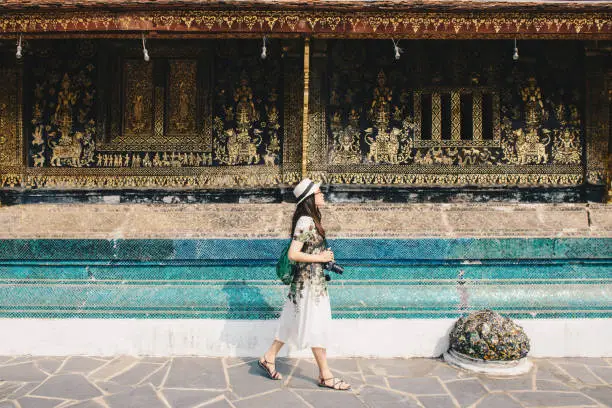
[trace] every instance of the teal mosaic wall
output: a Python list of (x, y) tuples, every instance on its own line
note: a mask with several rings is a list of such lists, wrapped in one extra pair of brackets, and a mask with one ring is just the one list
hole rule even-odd
[[(275, 279), (274, 265), (286, 241), (270, 239), (150, 240), (50, 240), (0, 240), (0, 317), (55, 317), (270, 319), (278, 316), (287, 289)], [(338, 261), (347, 269), (343, 276), (334, 275), (329, 289), (335, 318), (427, 318), (456, 317), (470, 310), (490, 308), (513, 317), (531, 318), (556, 317), (612, 317), (612, 239), (579, 238), (513, 239), (341, 239), (329, 240)]]

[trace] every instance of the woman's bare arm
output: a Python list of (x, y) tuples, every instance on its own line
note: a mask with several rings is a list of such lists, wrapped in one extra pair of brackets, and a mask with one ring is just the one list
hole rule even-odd
[(308, 254), (301, 251), (304, 245), (304, 243), (296, 240), (292, 240), (288, 253), (288, 259), (294, 262), (313, 263), (324, 263), (333, 260), (333, 252), (329, 250), (323, 252), (319, 254)]

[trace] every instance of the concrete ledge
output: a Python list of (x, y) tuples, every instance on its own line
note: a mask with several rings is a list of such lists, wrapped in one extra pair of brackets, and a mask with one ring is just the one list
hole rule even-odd
[[(295, 205), (283, 204), (41, 204), (18, 205), (0, 208), (0, 239), (98, 238), (103, 239), (138, 238), (288, 238), (290, 218)], [(586, 204), (369, 204), (332, 204), (323, 209), (324, 223), (330, 237), (391, 237), (406, 238), (439, 237), (449, 238), (466, 237), (612, 237), (612, 205)]]
[[(0, 355), (97, 355), (101, 356), (126, 354), (131, 355), (173, 356), (178, 355), (223, 356), (259, 356), (266, 350), (273, 338), (276, 321), (231, 321), (200, 319), (175, 321), (170, 320), (34, 319), (0, 319), (0, 325), (3, 329), (3, 338), (0, 344)], [(378, 320), (361, 319), (357, 320), (333, 320), (333, 342), (328, 351), (331, 357), (432, 357), (441, 355), (448, 347), (448, 334), (454, 323), (455, 319), (400, 319)], [(517, 323), (523, 326), (531, 340), (531, 357), (596, 357), (612, 356), (612, 325), (610, 319), (576, 319), (526, 320), (518, 319)], [(283, 350), (283, 355), (294, 357), (310, 357), (310, 350)], [(374, 337), (363, 333), (377, 333)]]

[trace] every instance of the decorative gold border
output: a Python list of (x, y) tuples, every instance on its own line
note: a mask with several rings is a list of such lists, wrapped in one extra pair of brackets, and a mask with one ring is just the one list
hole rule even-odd
[(546, 186), (578, 186), (584, 182), (584, 170), (582, 166), (570, 165), (549, 165), (544, 168), (540, 166), (520, 165), (477, 165), (460, 167), (452, 165), (373, 165), (362, 164), (358, 165), (336, 165), (310, 166), (309, 175), (313, 179), (332, 184), (373, 185), (403, 185), (407, 187), (415, 186), (422, 187), (452, 187), (473, 185), (478, 187), (495, 186), (527, 186), (531, 187)]
[(69, 168), (27, 169), (27, 173), (21, 180), (25, 188), (70, 188), (93, 189), (144, 188), (162, 188), (179, 189), (198, 188), (261, 187), (265, 186), (276, 187), (281, 184), (296, 184), (300, 178), (300, 172), (292, 169), (282, 169), (278, 166), (249, 167), (247, 172), (243, 166), (228, 166), (202, 169), (177, 168), (171, 169), (160, 168), (156, 169), (150, 168), (146, 169), (140, 168), (133, 169), (127, 168), (97, 169), (81, 168), (77, 169)]
[(445, 187), (472, 186), (482, 187), (491, 186), (518, 186), (523, 187), (546, 186), (576, 186), (582, 184), (584, 179), (582, 174), (571, 173), (549, 174), (538, 173), (532, 174), (528, 173), (492, 174), (467, 173), (451, 174), (409, 173), (402, 174), (382, 173), (332, 173), (311, 171), (310, 175), (314, 179), (333, 184), (392, 185), (402, 185), (408, 187)]
[(61, 12), (7, 13), (0, 17), (0, 33), (83, 32), (118, 32), (133, 31), (233, 33), (265, 32), (315, 34), (346, 37), (350, 35), (358, 37), (398, 35), (425, 38), (431, 36), (460, 38), (514, 36), (521, 34), (537, 37), (561, 36), (574, 37), (609, 37), (612, 32), (612, 13), (583, 12), (527, 13), (475, 12), (471, 13), (447, 12), (347, 12), (241, 11), (205, 11), (201, 10), (181, 11), (126, 11), (116, 12), (95, 10), (95, 12)]

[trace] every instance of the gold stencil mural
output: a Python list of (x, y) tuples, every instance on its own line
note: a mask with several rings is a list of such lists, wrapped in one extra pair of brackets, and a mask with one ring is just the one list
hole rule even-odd
[[(254, 165), (275, 166), (280, 164), (282, 157), (280, 153), (283, 130), (281, 123), (282, 101), (280, 90), (282, 89), (280, 60), (268, 60), (263, 61), (259, 58), (259, 49), (253, 49), (249, 52), (237, 52), (237, 48), (229, 46), (228, 48), (217, 47), (216, 72), (224, 74), (216, 76), (215, 115), (213, 121), (213, 162), (220, 165), (232, 166), (239, 165)], [(226, 45), (235, 44), (237, 42), (230, 42)]]
[[(281, 172), (283, 137), (286, 118), (292, 134), (299, 134), (299, 123), (295, 122), (292, 115), (283, 116), (283, 112), (299, 112), (296, 99), (284, 104), (282, 88), (285, 82), (278, 56), (270, 62), (260, 62), (258, 46), (251, 47), (251, 52), (236, 59), (235, 55), (254, 41), (234, 41), (231, 48), (226, 42), (203, 42), (200, 46), (174, 47), (161, 44), (149, 63), (133, 57), (137, 50), (116, 43), (98, 48), (98, 43), (74, 41), (65, 43), (67, 51), (48, 65), (37, 63), (32, 76), (37, 79), (33, 94), (30, 146), (31, 168), (27, 179), (28, 187), (120, 188), (125, 187), (227, 187), (272, 185), (296, 181), (300, 175), (290, 166)], [(87, 58), (70, 58), (68, 50), (87, 48)], [(290, 69), (286, 82), (298, 82), (301, 71)], [(106, 63), (104, 72), (98, 75), (94, 63), (96, 57)], [(287, 67), (296, 66), (287, 58)], [(47, 60), (46, 54), (38, 57), (41, 61)], [(95, 97), (101, 89), (101, 98)]]
[[(180, 166), (198, 166), (210, 164), (206, 157), (210, 157), (211, 143), (211, 120), (208, 66), (210, 59), (206, 47), (189, 46), (182, 48), (161, 44), (156, 47), (156, 52), (149, 62), (142, 61), (141, 50), (130, 48), (119, 48), (113, 56), (113, 64), (104, 81), (113, 84), (110, 95), (111, 115), (107, 119), (110, 123), (110, 132), (100, 146), (100, 150), (115, 153), (129, 151), (144, 161), (147, 152), (150, 159), (156, 154), (182, 155), (190, 153), (204, 157), (202, 161), (192, 160), (190, 165), (185, 159), (180, 162)], [(139, 58), (134, 57), (140, 53)]]
[[(303, 163), (309, 177), (333, 184), (396, 185), (404, 187), (519, 186), (524, 187), (577, 186), (587, 181), (597, 184), (605, 181), (609, 101), (598, 90), (584, 90), (585, 79), (603, 90), (605, 77), (600, 59), (585, 56), (583, 43), (570, 41), (556, 42), (525, 41), (521, 48), (521, 59), (515, 62), (499, 41), (401, 41), (404, 51), (399, 60), (394, 59), (391, 42), (374, 40), (325, 40), (316, 38), (311, 41), (307, 139), (303, 139), (304, 88), (303, 40), (270, 40), (267, 59), (260, 59), (261, 40), (187, 40), (179, 46), (174, 41), (150, 40), (151, 62), (144, 63), (140, 46), (120, 40), (32, 40), (23, 67), (0, 67), (4, 92), (0, 97), (0, 163), (3, 186), (35, 188), (228, 188), (286, 185), (299, 180)], [(20, 140), (22, 128), (26, 139)]]
[[(92, 42), (81, 42), (75, 51), (82, 59), (69, 61), (53, 56), (44, 63), (36, 64), (32, 71), (33, 86), (32, 93), (33, 106), (29, 129), (32, 135), (29, 145), (30, 164), (34, 167), (85, 167), (93, 165), (96, 146), (96, 118), (95, 114), (96, 98), (96, 69), (93, 59), (94, 51)], [(47, 52), (48, 48), (43, 48), (43, 52)]]
[[(311, 132), (310, 142), (319, 148), (311, 151), (312, 175), (332, 183), (432, 185), (576, 185), (583, 181), (581, 96), (582, 84), (575, 74), (580, 71), (578, 45), (564, 51), (576, 53), (575, 58), (562, 57), (560, 47), (539, 49), (539, 44), (523, 52), (555, 62), (521, 64), (511, 60), (511, 55), (502, 54), (497, 44), (481, 42), (427, 42), (407, 42), (404, 57), (394, 60), (390, 45), (382, 41), (329, 41), (324, 51), (329, 63), (316, 65), (313, 77), (319, 80), (311, 100), (311, 117), (325, 124), (325, 131)], [(319, 92), (324, 96), (317, 103)]]

